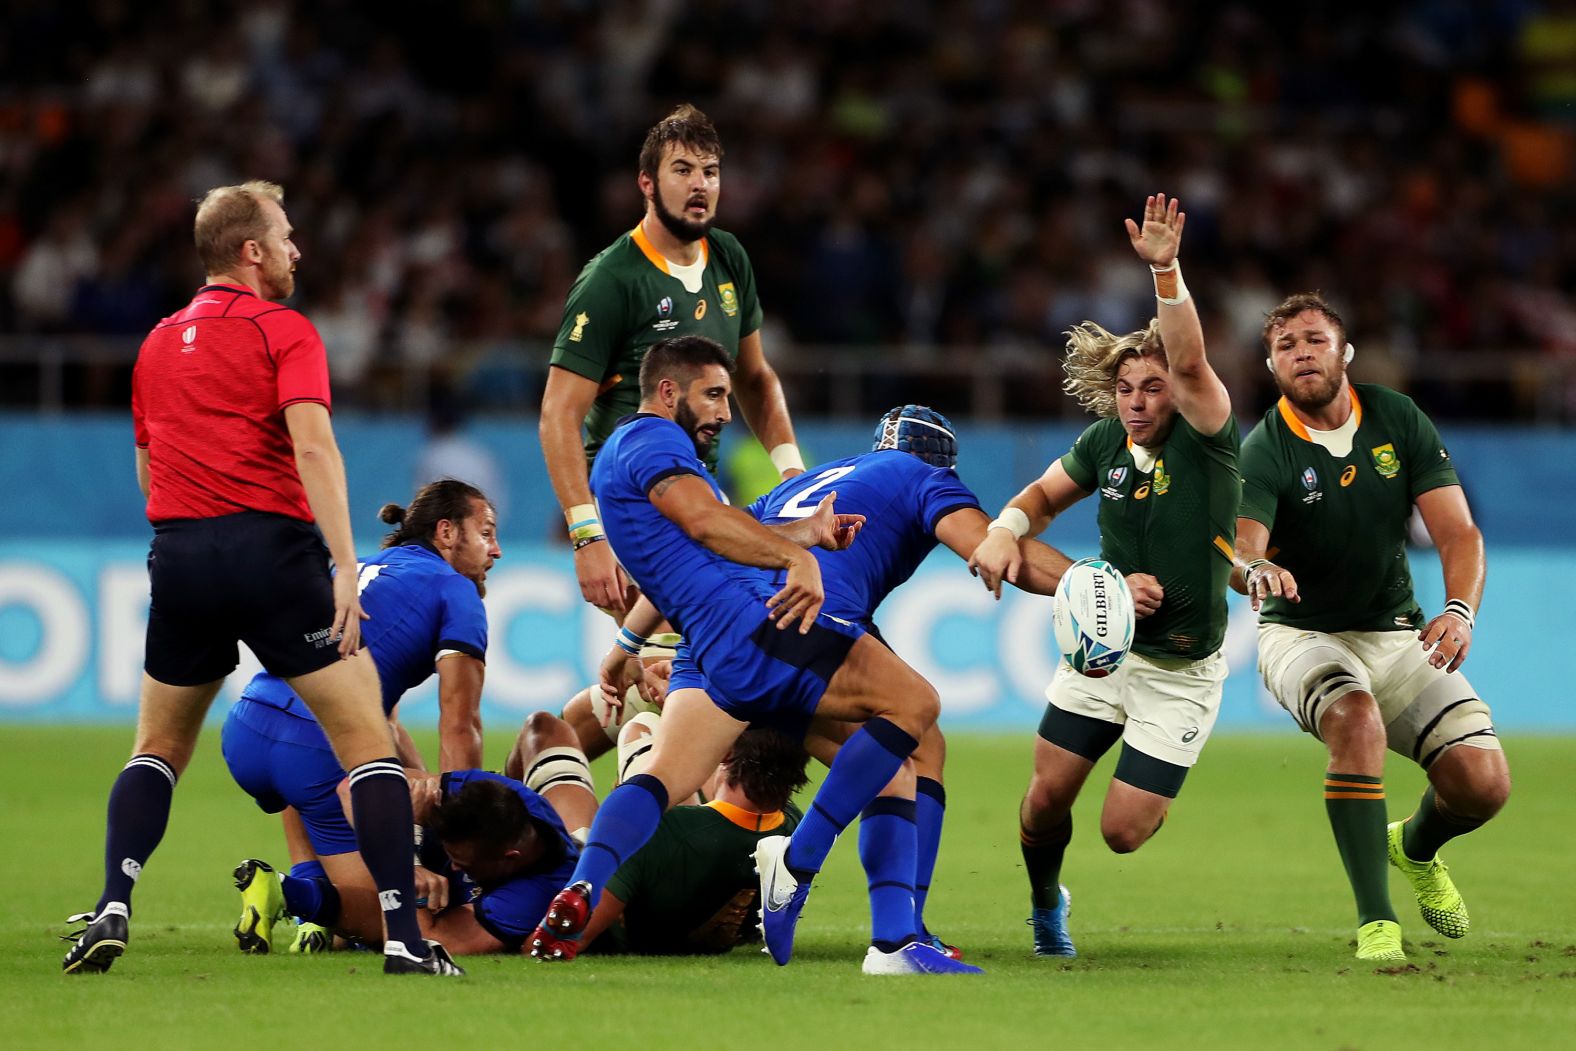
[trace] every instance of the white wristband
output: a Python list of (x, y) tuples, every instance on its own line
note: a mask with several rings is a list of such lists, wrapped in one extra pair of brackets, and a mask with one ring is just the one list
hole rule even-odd
[(773, 448), (769, 454), (770, 460), (781, 475), (792, 468), (802, 471), (806, 468), (800, 451), (794, 443), (783, 443)]
[(1008, 530), (1013, 536), (1015, 540), (1022, 539), (1030, 530), (1030, 521), (1026, 513), (1017, 507), (1008, 506), (1004, 508), (998, 517), (989, 524), (988, 529), (1001, 528)]
[[(1179, 262), (1174, 260), (1168, 267), (1161, 267), (1150, 266), (1156, 289), (1156, 296), (1159, 302), (1168, 305), (1179, 305), (1189, 299), (1189, 293), (1182, 276)], [(1168, 291), (1174, 294), (1170, 296), (1165, 295)]]
[(1475, 614), (1468, 603), (1460, 599), (1449, 599), (1445, 605), (1443, 613), (1448, 613), (1456, 616), (1464, 621), (1470, 629), (1475, 627)]

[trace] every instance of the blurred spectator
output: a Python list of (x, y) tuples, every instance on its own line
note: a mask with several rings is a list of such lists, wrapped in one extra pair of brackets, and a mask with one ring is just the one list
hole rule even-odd
[(74, 4), (69, 18), (51, 0), (10, 0), (0, 21), (7, 94), (0, 104), (0, 321), (24, 333), (135, 333), (184, 300), (201, 276), (187, 266), (192, 200), (212, 185), (258, 176), (281, 181), (317, 280), (303, 281), (298, 304), (321, 325), (349, 405), (408, 407), (435, 369), (480, 394), (490, 408), (527, 408), (566, 291), (588, 256), (639, 218), (632, 158), (644, 127), (684, 98), (710, 110), (724, 136), (724, 224), (751, 246), (767, 315), (802, 347), (857, 345), (900, 380), (892, 348), (988, 372), (997, 362), (1053, 361), (1066, 326), (1088, 317), (1119, 331), (1138, 327), (1151, 308), (1141, 275), (1124, 262), (1120, 219), (1156, 189), (1179, 195), (1188, 211), (1187, 268), (1223, 371), (1257, 385), (1257, 315), (1286, 292), (1318, 287), (1355, 320), (1354, 342), (1385, 345), (1391, 369), (1424, 361), (1467, 411), (1524, 411), (1526, 400), (1471, 398), (1487, 355), (1507, 351), (1576, 354), (1576, 126), (1576, 0), (1381, 0), (1331, 16), (1328, 6), (1138, 0), (1044, 4), (1028, 0), (876, 0), (782, 4), (668, 0), (519, 4), (377, 6), (285, 0), (186, 6), (173, 26), (160, 5)]

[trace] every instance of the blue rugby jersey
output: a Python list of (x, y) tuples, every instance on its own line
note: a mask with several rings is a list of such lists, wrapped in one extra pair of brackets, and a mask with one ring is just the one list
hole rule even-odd
[(867, 622), (888, 594), (909, 578), (937, 543), (935, 525), (954, 510), (981, 507), (977, 498), (951, 468), (933, 467), (912, 454), (896, 450), (878, 450), (822, 464), (778, 485), (747, 510), (765, 524), (777, 524), (810, 516), (827, 493), (836, 492), (835, 510), (840, 513), (865, 515), (866, 521), (853, 546), (843, 551), (813, 550), (821, 566), (827, 599), (822, 612), (848, 621)]
[(452, 902), (472, 904), (479, 924), (512, 951), (516, 951), (541, 922), (554, 896), (571, 880), (580, 852), (579, 845), (568, 835), (556, 811), (539, 794), (518, 781), (486, 770), (463, 770), (443, 774), (440, 784), (446, 796), (456, 796), (467, 784), (488, 779), (506, 785), (521, 799), (538, 831), (550, 837), (546, 854), (531, 868), (499, 882), (480, 886), (461, 874), (450, 871), (450, 881), (466, 891), (462, 896), (451, 896)]
[[(377, 667), (385, 712), (391, 712), (404, 693), (425, 681), (435, 670), (439, 655), (453, 650), (484, 661), (489, 638), (485, 608), (474, 582), (458, 573), (430, 545), (415, 543), (383, 550), (358, 566), (361, 603), (370, 618), (362, 623), (362, 638)], [(283, 680), (263, 671), (244, 688), (242, 695), (312, 721), (311, 713)]]
[(659, 482), (674, 475), (693, 474), (705, 480), (719, 500), (725, 502), (721, 490), (696, 453), (692, 438), (677, 424), (654, 414), (642, 413), (622, 419), (600, 451), (591, 471), (590, 481), (607, 538), (623, 568), (676, 629), (700, 652), (730, 632), (749, 631), (766, 618), (765, 601), (775, 593), (769, 571), (733, 563), (693, 540), (651, 504), (648, 493)]

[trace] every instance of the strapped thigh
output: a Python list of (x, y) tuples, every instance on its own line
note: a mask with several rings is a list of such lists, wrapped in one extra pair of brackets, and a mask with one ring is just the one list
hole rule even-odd
[(1292, 648), (1290, 656), (1275, 655), (1278, 668), (1264, 667), (1266, 684), (1279, 702), (1305, 731), (1318, 738), (1320, 721), (1324, 713), (1332, 704), (1353, 692), (1373, 692), (1368, 669), (1352, 651), (1333, 637), (1325, 633), (1303, 632), (1294, 640), (1277, 641), (1276, 648)]
[(595, 789), (589, 765), (583, 752), (578, 747), (547, 747), (537, 755), (526, 768), (523, 780), (526, 786), (539, 794), (564, 785), (578, 785), (595, 794)]

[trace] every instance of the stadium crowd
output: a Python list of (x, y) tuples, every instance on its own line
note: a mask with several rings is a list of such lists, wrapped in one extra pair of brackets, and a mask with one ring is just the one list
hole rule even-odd
[[(342, 401), (390, 405), (389, 376), (435, 368), (502, 409), (533, 408), (565, 293), (585, 260), (640, 215), (631, 159), (644, 127), (676, 101), (695, 100), (714, 118), (728, 144), (720, 224), (752, 247), (774, 359), (791, 364), (795, 346), (842, 346), (879, 360), (891, 346), (950, 347), (1008, 365), (1055, 368), (1045, 349), (1085, 316), (1122, 326), (1146, 313), (1149, 291), (1107, 236), (1136, 195), (1165, 184), (1190, 204), (1191, 282), (1213, 309), (1206, 322), (1228, 384), (1261, 397), (1270, 388), (1254, 351), (1263, 316), (1283, 288), (1319, 288), (1343, 302), (1369, 377), (1420, 386), (1422, 363), (1508, 350), (1576, 355), (1576, 227), (1571, 226), (1576, 6), (1566, 0), (1485, 5), (1438, 0), (1372, 4), (1334, 16), (1316, 4), (1267, 13), (1247, 3), (805, 2), (640, 0), (364, 7), (344, 0), (162, 5), (17, 0), (0, 35), (0, 330), (25, 334), (91, 333), (135, 337), (187, 298), (199, 278), (186, 251), (192, 201), (209, 186), (255, 176), (282, 182), (311, 267), (295, 303), (322, 329)], [(1491, 407), (1448, 368), (1427, 399), (1442, 416), (1527, 415), (1530, 387)], [(123, 405), (125, 387), (112, 382), (69, 392), (77, 403)], [(1054, 391), (1034, 411), (1073, 412)], [(1557, 411), (1576, 413), (1576, 388)]]

